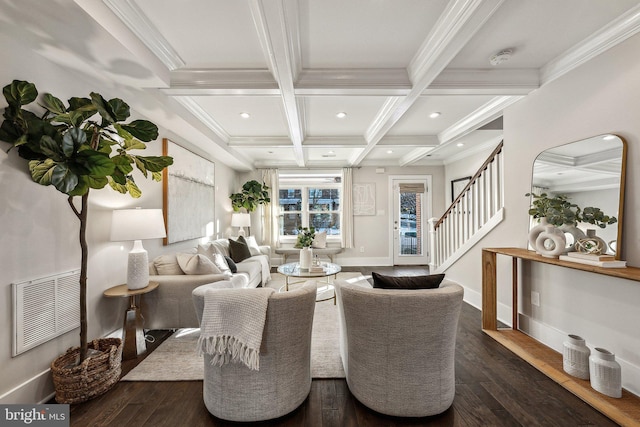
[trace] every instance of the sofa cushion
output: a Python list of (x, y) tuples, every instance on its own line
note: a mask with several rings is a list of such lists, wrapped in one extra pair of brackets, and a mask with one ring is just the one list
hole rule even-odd
[(429, 289), (438, 288), (445, 276), (444, 274), (427, 275), (419, 276), (403, 276), (399, 277), (387, 276), (382, 275), (372, 271), (373, 283), (373, 288), (394, 289)]
[(238, 270), (236, 265), (234, 261), (228, 256), (224, 256), (224, 258), (227, 264), (229, 269), (230, 269), (231, 273), (237, 273)]
[[(248, 236), (243, 239), (249, 248), (250, 252), (252, 256), (258, 255), (262, 254), (261, 253), (259, 246), (256, 241), (254, 236)], [(243, 236), (239, 236), (239, 240)]]
[(231, 259), (235, 262), (238, 263), (252, 256), (248, 246), (242, 237), (243, 236), (239, 236), (238, 240), (229, 239), (229, 250)]
[(214, 255), (219, 253), (217, 249), (210, 243), (206, 243), (206, 244), (197, 246), (196, 253), (204, 255), (208, 258), (213, 262), (215, 263), (214, 259)]
[(153, 260), (154, 267), (159, 275), (184, 275), (183, 271), (180, 267), (176, 258), (176, 254), (167, 254), (165, 255), (161, 255), (157, 257)]
[(230, 274), (232, 273), (231, 269), (223, 255), (217, 253), (213, 255), (213, 261), (215, 265), (219, 268), (222, 273), (231, 275)]
[(311, 248), (326, 248), (326, 243), (327, 235), (326, 231), (322, 231), (324, 232), (319, 232), (315, 233)]
[(180, 253), (176, 255), (179, 266), (183, 270), (185, 274), (190, 275), (215, 274), (220, 274), (221, 272), (219, 268), (207, 257), (201, 254), (190, 254)]
[(246, 260), (237, 264), (237, 273), (239, 274), (244, 273), (248, 275), (248, 277), (261, 277), (261, 263), (250, 260)]

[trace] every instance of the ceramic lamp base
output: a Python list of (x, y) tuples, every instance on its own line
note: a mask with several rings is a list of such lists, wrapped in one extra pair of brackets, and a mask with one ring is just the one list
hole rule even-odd
[(148, 252), (142, 247), (141, 242), (138, 247), (137, 240), (134, 244), (134, 249), (128, 254), (127, 285), (128, 289), (135, 290), (145, 288), (149, 282)]

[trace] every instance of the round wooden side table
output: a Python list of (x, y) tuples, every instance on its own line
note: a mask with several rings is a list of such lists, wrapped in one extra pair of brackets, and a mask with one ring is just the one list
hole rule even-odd
[(148, 286), (141, 289), (129, 290), (126, 284), (115, 286), (104, 291), (103, 295), (106, 297), (129, 297), (129, 306), (125, 312), (122, 341), (123, 339), (123, 352), (122, 354), (123, 360), (129, 359), (133, 359), (146, 352), (146, 344), (144, 330), (144, 319), (139, 309), (139, 305), (141, 296), (156, 289), (160, 285), (156, 282), (149, 282)]

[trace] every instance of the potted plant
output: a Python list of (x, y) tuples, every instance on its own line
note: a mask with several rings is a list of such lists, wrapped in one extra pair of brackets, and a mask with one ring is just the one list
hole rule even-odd
[[(52, 185), (60, 192), (66, 195), (68, 204), (79, 221), (79, 241), (81, 249), (80, 296), (80, 346), (69, 350), (51, 363), (57, 400), (61, 403), (74, 403), (87, 400), (105, 392), (119, 380), (121, 345), (120, 339), (95, 340), (89, 345), (87, 341), (87, 275), (88, 253), (86, 234), (88, 219), (88, 198), (90, 189), (101, 189), (108, 185), (116, 191), (137, 198), (142, 195), (131, 174), (135, 167), (146, 177), (161, 181), (161, 171), (173, 162), (172, 158), (164, 156), (141, 156), (132, 154), (132, 150), (145, 149), (147, 143), (158, 137), (158, 126), (146, 120), (135, 120), (124, 124), (130, 115), (129, 105), (117, 98), (107, 100), (97, 93), (91, 93), (89, 98), (70, 97), (67, 106), (59, 99), (49, 93), (42, 95), (40, 106), (45, 110), (40, 116), (24, 108), (38, 99), (38, 91), (33, 83), (15, 80), (3, 88), (3, 94), (8, 104), (4, 112), (4, 120), (0, 127), (0, 140), (10, 143), (18, 150), (18, 155), (28, 161), (28, 167), (32, 180), (44, 186)], [(92, 346), (94, 354), (87, 353)]]
[(248, 214), (252, 212), (261, 204), (266, 204), (270, 202), (269, 194), (268, 192), (269, 188), (265, 183), (261, 183), (255, 180), (251, 180), (243, 184), (241, 192), (231, 194), (230, 197), (232, 203), (232, 207), (235, 212), (239, 212), (244, 208)]

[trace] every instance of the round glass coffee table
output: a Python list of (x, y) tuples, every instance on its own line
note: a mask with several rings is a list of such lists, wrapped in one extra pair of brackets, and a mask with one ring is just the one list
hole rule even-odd
[(317, 271), (306, 269), (301, 269), (298, 262), (279, 265), (277, 272), (285, 275), (285, 285), (278, 290), (281, 291), (288, 291), (290, 285), (306, 282), (306, 280), (295, 280), (295, 278), (305, 279), (325, 277), (327, 282), (317, 282), (323, 286), (318, 286), (317, 296), (316, 301), (319, 302), (333, 299), (335, 306), (336, 302), (335, 288), (330, 281), (331, 275), (335, 279), (341, 270), (339, 265), (331, 263), (321, 263), (322, 271)]

